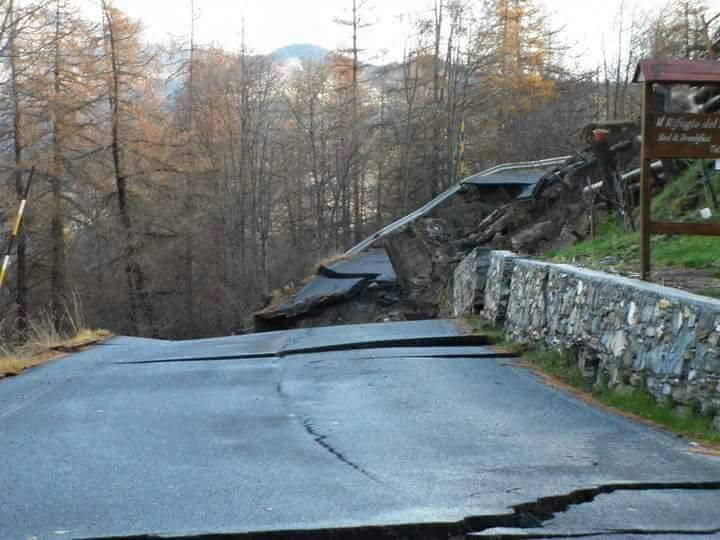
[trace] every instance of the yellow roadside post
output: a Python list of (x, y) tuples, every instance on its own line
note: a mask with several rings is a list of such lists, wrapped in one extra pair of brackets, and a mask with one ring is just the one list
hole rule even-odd
[(34, 176), (35, 168), (33, 167), (30, 172), (29, 178), (24, 190), (23, 197), (20, 202), (19, 207), (17, 212), (9, 241), (4, 253), (2, 264), (0, 268), (0, 289), (2, 289), (9, 265), (11, 253), (22, 224), (22, 220), (28, 197), (31, 184)]
[(465, 149), (465, 123), (464, 118), (461, 121), (459, 143), (459, 153), (458, 166), (459, 178), (462, 179), (466, 176), (464, 157)]

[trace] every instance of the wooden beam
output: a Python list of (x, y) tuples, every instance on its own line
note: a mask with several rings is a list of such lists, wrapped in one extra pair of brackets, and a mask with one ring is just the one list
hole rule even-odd
[(650, 229), (653, 234), (676, 235), (691, 235), (714, 236), (720, 236), (720, 223), (693, 223), (671, 222), (650, 223)]
[(652, 92), (653, 86), (651, 82), (647, 82), (643, 85), (644, 89), (642, 104), (642, 120), (641, 125), (642, 133), (641, 138), (642, 142), (641, 155), (640, 224), (640, 273), (641, 279), (648, 280), (650, 269), (650, 228), (651, 220), (650, 215), (652, 191), (651, 184), (652, 173), (651, 166), (651, 162), (648, 156), (647, 139), (647, 124), (652, 102)]

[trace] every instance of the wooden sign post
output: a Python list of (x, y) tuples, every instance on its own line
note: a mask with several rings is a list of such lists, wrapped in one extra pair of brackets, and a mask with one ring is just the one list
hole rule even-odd
[(640, 207), (640, 273), (643, 280), (648, 280), (650, 269), (650, 234), (681, 235), (705, 235), (720, 236), (720, 223), (653, 222), (651, 218), (652, 178), (651, 162), (656, 159), (675, 158), (720, 159), (720, 114), (662, 112), (653, 110), (653, 90), (655, 83), (670, 86), (680, 84), (699, 85), (720, 84), (720, 63), (707, 61), (675, 60), (658, 61), (642, 60), (637, 68), (633, 82), (643, 83), (642, 116), (641, 182)]

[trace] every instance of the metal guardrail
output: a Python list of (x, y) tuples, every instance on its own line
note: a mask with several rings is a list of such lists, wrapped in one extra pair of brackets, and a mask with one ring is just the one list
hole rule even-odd
[(369, 247), (378, 240), (391, 233), (408, 223), (412, 222), (425, 214), (449, 198), (460, 190), (463, 186), (462, 181), (443, 193), (420, 208), (398, 220), (384, 227), (371, 236), (345, 252), (345, 256), (353, 255), (363, 251)]
[(461, 181), (460, 184), (464, 183), (468, 178), (489, 176), (498, 172), (530, 168), (536, 168), (564, 164), (569, 159), (575, 156), (571, 155), (570, 155), (533, 161), (509, 163), (501, 164), (471, 176)]
[[(465, 184), (467, 177), (418, 209), (384, 227), (358, 244), (348, 250), (343, 254), (346, 256), (351, 256), (363, 251), (380, 239), (390, 234), (405, 225), (412, 222), (426, 214), (458, 192)], [(496, 173), (505, 171), (530, 168), (537, 168), (563, 164), (573, 156), (568, 155), (559, 157), (533, 161), (510, 163), (501, 164), (476, 174), (467, 178), (489, 176)]]

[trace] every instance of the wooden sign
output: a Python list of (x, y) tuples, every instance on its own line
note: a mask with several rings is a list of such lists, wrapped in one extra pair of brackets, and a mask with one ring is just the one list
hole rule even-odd
[(640, 213), (640, 272), (642, 280), (648, 279), (650, 270), (651, 234), (711, 235), (720, 237), (720, 223), (664, 223), (651, 221), (651, 206), (653, 173), (651, 163), (656, 158), (677, 158), (720, 159), (720, 115), (681, 113), (660, 113), (653, 110), (653, 84), (668, 86), (676, 84), (705, 85), (720, 85), (720, 62), (689, 60), (659, 60), (645, 59), (638, 64), (633, 82), (643, 83), (641, 178)]
[(661, 158), (679, 158), (716, 159), (720, 158), (720, 115), (714, 114), (668, 113), (648, 113), (646, 117), (645, 134), (645, 157), (650, 159)]

